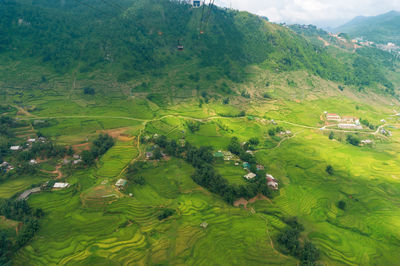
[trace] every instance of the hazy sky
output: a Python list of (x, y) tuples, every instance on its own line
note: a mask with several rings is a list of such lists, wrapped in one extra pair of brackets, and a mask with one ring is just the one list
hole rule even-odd
[(400, 10), (400, 0), (216, 0), (220, 6), (232, 6), (233, 9), (246, 10), (256, 14), (266, 16), (273, 22), (281, 22), (307, 24), (314, 24), (320, 26), (328, 26), (333, 27), (338, 26), (350, 20), (355, 17), (360, 15), (369, 16), (376, 15), (393, 10)]

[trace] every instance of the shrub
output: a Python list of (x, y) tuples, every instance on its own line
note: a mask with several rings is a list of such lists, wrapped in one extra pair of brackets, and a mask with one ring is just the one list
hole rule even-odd
[(95, 89), (90, 87), (85, 87), (83, 90), (84, 94), (87, 95), (94, 95), (95, 93)]
[(348, 135), (346, 141), (351, 144), (355, 146), (359, 146), (360, 143), (360, 139), (357, 137), (352, 135)]
[(345, 202), (342, 200), (338, 202), (338, 207), (339, 209), (344, 210), (346, 209), (346, 202)]
[(171, 209), (163, 209), (159, 215), (158, 214), (158, 218), (160, 221), (165, 219), (171, 216), (175, 213), (175, 210)]
[(334, 170), (332, 166), (330, 165), (329, 164), (326, 168), (326, 172), (330, 175), (333, 175), (334, 174)]

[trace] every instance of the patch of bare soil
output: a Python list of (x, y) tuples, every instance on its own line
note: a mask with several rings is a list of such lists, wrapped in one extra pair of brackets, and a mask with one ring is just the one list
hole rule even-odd
[(258, 194), (258, 195), (249, 200), (247, 200), (243, 198), (241, 198), (235, 201), (234, 204), (235, 207), (239, 207), (239, 206), (243, 205), (245, 209), (247, 209), (247, 205), (255, 202), (259, 200), (265, 200), (269, 201), (271, 200), (267, 197), (261, 194)]
[(105, 133), (111, 136), (112, 137), (122, 141), (131, 141), (135, 138), (133, 137), (132, 137), (127, 134), (124, 133), (130, 129), (131, 128), (126, 127), (125, 128), (121, 128), (106, 130), (102, 130), (97, 133)]
[(73, 150), (76, 152), (80, 152), (86, 150), (90, 150), (90, 143), (88, 142), (84, 143), (75, 145), (72, 145)]

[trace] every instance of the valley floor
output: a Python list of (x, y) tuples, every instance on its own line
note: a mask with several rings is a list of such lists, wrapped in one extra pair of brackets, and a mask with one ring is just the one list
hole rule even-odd
[[(236, 118), (223, 117), (218, 115), (207, 116), (199, 112), (192, 116), (184, 112), (163, 115), (151, 119), (117, 115), (67, 115), (43, 116), (41, 111), (30, 114), (20, 112), (20, 119), (30, 119), (56, 120), (58, 124), (40, 130), (53, 136), (61, 142), (79, 142), (87, 132), (91, 134), (120, 126), (124, 126), (123, 135), (100, 161), (95, 169), (82, 170), (74, 173), (67, 180), (73, 185), (69, 190), (32, 195), (28, 201), (32, 206), (43, 208), (46, 214), (41, 223), (42, 227), (33, 241), (19, 252), (14, 261), (16, 265), (26, 264), (43, 265), (68, 264), (193, 264), (198, 265), (297, 264), (295, 259), (281, 253), (274, 242), (277, 233), (285, 227), (282, 217), (297, 216), (307, 229), (301, 236), (314, 242), (322, 253), (321, 261), (325, 264), (391, 264), (399, 259), (396, 254), (400, 246), (400, 236), (397, 229), (400, 223), (400, 187), (398, 142), (400, 133), (395, 122), (386, 126), (393, 126), (393, 136), (391, 142), (377, 136), (375, 130), (361, 132), (365, 137), (376, 138), (374, 147), (357, 147), (335, 140), (329, 140), (321, 126), (280, 119), (274, 120), (278, 125), (293, 132), (293, 136), (273, 140), (268, 135), (268, 129), (275, 127), (264, 117), (251, 116)], [(227, 205), (218, 197), (200, 187), (191, 180), (192, 167), (179, 159), (155, 162), (154, 166), (140, 173), (147, 180), (144, 186), (129, 185), (123, 194), (112, 186), (130, 162), (144, 157), (146, 147), (139, 143), (140, 137), (157, 133), (176, 139), (183, 139), (195, 145), (211, 145), (216, 150), (225, 150), (231, 137), (236, 136), (243, 140), (256, 136), (262, 140), (255, 153), (257, 158), (281, 183), (281, 191), (271, 200), (261, 200), (249, 203), (245, 209)], [(167, 220), (159, 221), (157, 215), (162, 207), (176, 208), (177, 214)], [(192, 133), (186, 129), (188, 119), (202, 123), (200, 131)], [(334, 165), (335, 173), (332, 177), (325, 172), (326, 165)], [(225, 176), (235, 182), (242, 174), (239, 166), (237, 175)], [(336, 207), (339, 200), (347, 202), (346, 211)], [(3, 192), (14, 181), (1, 184)], [(74, 133), (64, 133), (66, 126)], [(199, 225), (204, 222), (209, 225), (206, 229)]]

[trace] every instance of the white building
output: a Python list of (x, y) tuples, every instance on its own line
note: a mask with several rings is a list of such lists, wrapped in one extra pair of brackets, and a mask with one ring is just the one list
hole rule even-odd
[(33, 138), (29, 138), (31, 139), (28, 139), (28, 142), (32, 143), (36, 141), (37, 140)]
[(71, 185), (68, 183), (64, 183), (58, 182), (54, 184), (53, 188), (56, 189), (64, 189), (69, 187)]
[(244, 178), (247, 178), (245, 179), (250, 180), (256, 177), (256, 174), (255, 174), (251, 172), (250, 173), (244, 176)]
[(276, 179), (271, 175), (270, 174), (266, 174), (267, 184), (270, 187), (274, 190), (278, 190), (278, 183)]
[(363, 129), (361, 125), (353, 124), (340, 124), (337, 126), (341, 129), (346, 129), (359, 130)]
[(326, 115), (326, 119), (329, 121), (341, 121), (341, 117), (337, 114), (333, 113), (327, 113)]
[(119, 179), (116, 183), (115, 186), (119, 189), (121, 190), (127, 183), (127, 180), (123, 179)]
[(21, 146), (12, 146), (11, 145), (10, 150), (15, 151), (17, 151), (21, 149)]
[(368, 145), (366, 144), (371, 144), (374, 142), (372, 140), (368, 139), (367, 140), (363, 140), (362, 139), (361, 144)]

